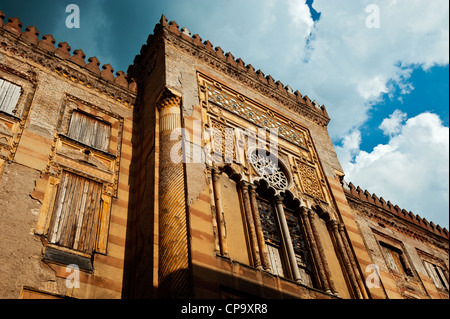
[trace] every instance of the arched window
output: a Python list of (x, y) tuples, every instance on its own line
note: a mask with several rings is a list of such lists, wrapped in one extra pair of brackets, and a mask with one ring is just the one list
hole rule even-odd
[(256, 198), (260, 221), (272, 273), (284, 277), (291, 279), (308, 286), (315, 287), (314, 270), (309, 246), (305, 236), (298, 210), (299, 206), (285, 200), (279, 194), (286, 193), (292, 184), (292, 177), (284, 163), (273, 154), (263, 149), (254, 148), (249, 151), (249, 161), (258, 175), (260, 175), (253, 180), (258, 186), (256, 190)]

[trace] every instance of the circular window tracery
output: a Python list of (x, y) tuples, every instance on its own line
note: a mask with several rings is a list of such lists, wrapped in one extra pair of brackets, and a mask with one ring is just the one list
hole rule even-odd
[(271, 186), (278, 190), (285, 190), (290, 184), (290, 179), (285, 169), (283, 170), (284, 167), (278, 158), (264, 149), (254, 149), (249, 152), (249, 161), (258, 174)]

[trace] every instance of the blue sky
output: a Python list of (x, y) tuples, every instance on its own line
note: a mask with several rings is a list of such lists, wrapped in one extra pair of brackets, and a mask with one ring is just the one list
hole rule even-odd
[[(275, 79), (326, 106), (331, 118), (329, 131), (348, 181), (448, 229), (449, 221), (449, 141), (448, 136), (449, 114), (449, 3), (443, 0), (306, 0), (230, 0), (226, 1), (206, 0), (176, 0), (160, 1), (126, 0), (72, 0), (10, 1), (0, 0), (0, 9), (8, 17), (19, 17), (25, 26), (35, 25), (42, 35), (52, 33), (57, 43), (67, 41), (73, 50), (82, 48), (88, 57), (96, 56), (102, 64), (110, 63), (116, 71), (126, 71), (162, 14), (206, 40), (261, 70)], [(66, 28), (66, 6), (72, 3), (80, 7), (80, 29)], [(367, 22), (373, 12), (365, 10), (374, 3), (379, 10), (379, 28), (368, 28)]]

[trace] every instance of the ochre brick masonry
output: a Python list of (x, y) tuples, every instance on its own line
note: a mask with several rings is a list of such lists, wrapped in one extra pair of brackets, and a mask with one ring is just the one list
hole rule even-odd
[(72, 50), (68, 42), (57, 42), (51, 34), (41, 36), (36, 26), (24, 27), (19, 18), (8, 18), (0, 11), (0, 226), (0, 298), (281, 298), (325, 299), (448, 298), (449, 235), (447, 230), (346, 182), (327, 129), (330, 119), (324, 106), (228, 53), (162, 17), (128, 70), (115, 72), (110, 64), (101, 65), (96, 56), (87, 58), (82, 49)]

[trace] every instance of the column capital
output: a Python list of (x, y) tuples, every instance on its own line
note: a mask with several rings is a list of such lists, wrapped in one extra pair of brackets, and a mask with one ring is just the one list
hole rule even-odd
[(241, 179), (238, 183), (239, 187), (241, 188), (245, 188), (246, 190), (250, 190), (250, 189), (252, 185), (252, 184), (244, 179)]
[(274, 201), (278, 204), (282, 204), (282, 203), (284, 199), (284, 197), (280, 195), (275, 195), (273, 198)]
[(333, 230), (337, 230), (340, 223), (338, 221), (334, 220), (331, 220), (330, 219), (329, 224), (332, 228)]
[(165, 87), (158, 96), (157, 100), (156, 98), (157, 103), (156, 104), (158, 109), (162, 109), (166, 107), (179, 106), (181, 105), (182, 96), (181, 92), (180, 92), (175, 89), (169, 87)]
[(300, 206), (299, 210), (302, 215), (307, 216), (309, 212), (310, 209), (306, 206)]
[(345, 229), (345, 225), (341, 222), (339, 223), (338, 224), (339, 231), (344, 231)]
[(316, 219), (314, 218), (318, 215), (317, 214), (314, 210), (310, 209), (308, 209), (308, 215), (310, 219)]

